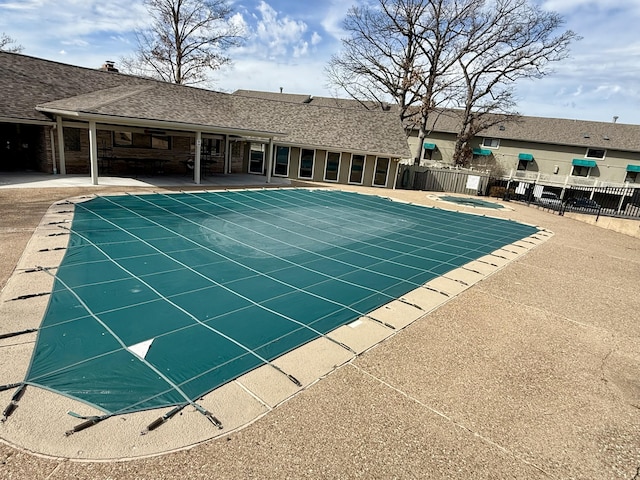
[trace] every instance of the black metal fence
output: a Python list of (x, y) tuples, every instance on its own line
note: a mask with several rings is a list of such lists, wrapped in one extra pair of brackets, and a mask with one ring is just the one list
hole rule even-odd
[(404, 189), (484, 195), (503, 199), (507, 201), (518, 201), (536, 205), (562, 215), (566, 212), (574, 212), (595, 215), (597, 220), (600, 216), (640, 219), (640, 186), (602, 187), (572, 186), (552, 186), (517, 180), (507, 180), (471, 171), (410, 166), (402, 166), (399, 176), (399, 187)]
[(566, 212), (572, 212), (595, 215), (597, 220), (600, 216), (608, 216), (622, 218), (640, 219), (640, 187), (616, 187), (556, 186), (538, 185), (534, 183), (520, 182), (511, 182), (501, 179), (500, 183), (504, 190), (503, 199), (524, 202), (557, 212), (562, 215)]

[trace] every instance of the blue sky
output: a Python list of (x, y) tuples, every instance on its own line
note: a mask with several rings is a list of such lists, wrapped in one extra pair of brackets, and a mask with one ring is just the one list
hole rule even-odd
[[(572, 46), (571, 58), (554, 67), (555, 72), (544, 79), (526, 82), (518, 86), (518, 110), (525, 115), (607, 121), (618, 115), (620, 123), (640, 124), (640, 38), (637, 32), (640, 24), (640, 0), (533, 0), (540, 2), (543, 7), (561, 13), (567, 21), (566, 26), (584, 38)], [(233, 66), (215, 74), (215, 89), (231, 92), (239, 88), (274, 91), (282, 87), (285, 92), (331, 96), (322, 71), (331, 55), (340, 49), (341, 22), (350, 5), (358, 0), (233, 0), (233, 5), (237, 13), (233, 20), (245, 26), (248, 40), (244, 46), (229, 53), (234, 61)], [(106, 60), (117, 61), (134, 50), (135, 42), (132, 32), (145, 21), (147, 15), (141, 0), (0, 0), (0, 31), (11, 36), (24, 46), (24, 54), (87, 67), (98, 67)]]

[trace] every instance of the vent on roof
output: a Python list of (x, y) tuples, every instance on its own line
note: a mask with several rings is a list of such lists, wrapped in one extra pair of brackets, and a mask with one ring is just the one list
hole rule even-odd
[(588, 138), (586, 139), (590, 138), (590, 135), (588, 133), (584, 133), (583, 136), (583, 138)]
[(500, 131), (504, 131), (505, 130), (505, 126), (504, 125), (500, 125), (499, 128)]
[(313, 100), (313, 96), (311, 95), (309, 95), (308, 98), (307, 98), (302, 102), (305, 103), (309, 103)]
[(383, 102), (382, 105), (382, 110), (385, 111), (389, 111), (391, 108), (390, 104)]
[(115, 67), (115, 62), (107, 59), (100, 69), (100, 70), (105, 71), (112, 72), (116, 72), (116, 74), (119, 70)]
[(610, 140), (610, 137), (606, 135), (604, 135), (603, 138), (605, 140)]

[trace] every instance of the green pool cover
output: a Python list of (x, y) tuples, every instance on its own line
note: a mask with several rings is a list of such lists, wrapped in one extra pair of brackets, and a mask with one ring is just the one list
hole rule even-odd
[(475, 198), (464, 197), (450, 196), (439, 196), (440, 200), (449, 202), (468, 206), (485, 208), (494, 209), (503, 209), (504, 207), (497, 203)]
[(76, 204), (68, 248), (57, 274), (25, 383), (52, 390), (95, 406), (109, 415), (190, 403), (219, 386), (377, 308), (459, 266), (538, 231), (534, 228), (510, 221), (470, 215), (390, 201), (380, 197), (337, 191), (298, 189), (269, 189), (250, 191), (107, 196)]

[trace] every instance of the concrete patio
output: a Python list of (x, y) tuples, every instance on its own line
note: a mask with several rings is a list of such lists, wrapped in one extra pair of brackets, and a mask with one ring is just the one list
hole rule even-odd
[[(509, 203), (509, 210), (489, 211), (438, 203), (438, 207), (501, 217), (538, 225), (555, 233), (549, 240), (314, 384), (242, 430), (173, 453), (121, 462), (80, 462), (40, 456), (0, 442), (0, 478), (94, 479), (175, 478), (533, 478), (640, 479), (640, 324), (637, 317), (640, 310), (640, 239), (522, 205)], [(166, 186), (145, 184), (44, 187), (47, 180), (0, 186), (0, 288), (6, 284), (44, 212), (55, 201), (78, 195), (157, 190)], [(425, 192), (339, 186), (430, 206), (437, 205)], [(111, 439), (94, 434), (91, 429), (81, 433), (85, 442), (107, 446)], [(0, 343), (0, 348), (10, 348), (16, 341)], [(211, 189), (236, 185), (209, 185)], [(7, 425), (0, 424), (1, 439)]]

